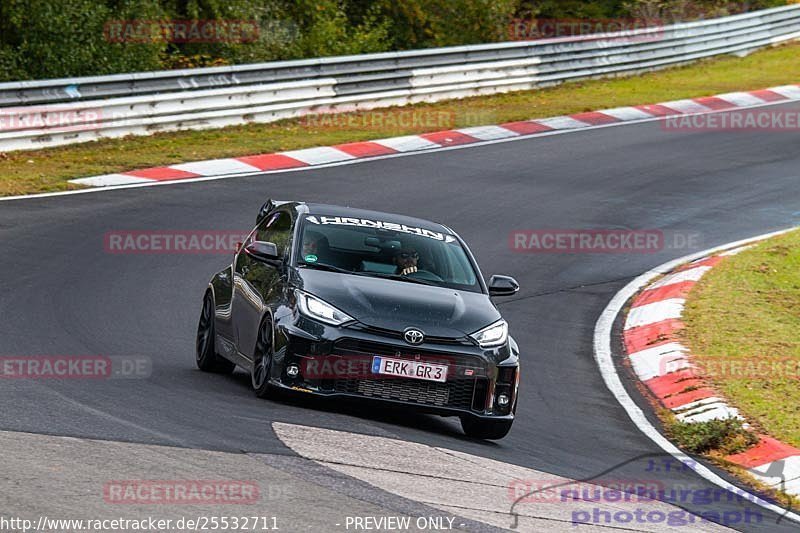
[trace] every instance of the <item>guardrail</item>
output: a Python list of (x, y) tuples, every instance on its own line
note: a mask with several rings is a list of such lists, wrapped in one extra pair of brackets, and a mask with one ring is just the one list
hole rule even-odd
[(759, 48), (800, 38), (800, 4), (721, 18), (622, 32), (553, 39), (326, 58), (199, 69), (137, 73), (97, 77), (0, 83), (0, 151), (30, 149), (128, 135), (145, 135), (160, 131), (211, 128), (254, 122), (267, 122), (309, 114), (358, 110), (548, 86), (571, 80), (637, 73), (672, 66), (722, 54), (745, 54)]

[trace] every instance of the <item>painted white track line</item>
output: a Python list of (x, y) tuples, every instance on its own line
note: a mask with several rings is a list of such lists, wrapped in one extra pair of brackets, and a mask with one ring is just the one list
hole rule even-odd
[(685, 464), (700, 476), (720, 487), (732, 492), (745, 495), (758, 505), (787, 519), (800, 523), (800, 515), (768, 502), (728, 482), (708, 468), (697, 462), (664, 437), (647, 418), (644, 413), (627, 392), (620, 378), (613, 360), (612, 332), (615, 321), (627, 302), (653, 279), (674, 269), (682, 264), (730, 249), (739, 247), (792, 231), (794, 227), (730, 243), (676, 259), (663, 264), (639, 276), (629, 283), (614, 296), (600, 316), (595, 326), (594, 339), (594, 356), (606, 385), (625, 410), (635, 425), (658, 446), (677, 460)]

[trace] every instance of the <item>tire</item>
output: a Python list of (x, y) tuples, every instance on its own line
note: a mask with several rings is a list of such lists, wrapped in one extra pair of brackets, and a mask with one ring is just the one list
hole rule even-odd
[(267, 318), (260, 328), (256, 345), (251, 373), (251, 380), (254, 391), (257, 397), (262, 398), (268, 398), (272, 396), (273, 391), (269, 381), (273, 358), (273, 330), (271, 322)]
[(236, 365), (220, 356), (216, 353), (215, 346), (216, 335), (215, 334), (215, 308), (212, 294), (209, 290), (206, 294), (203, 301), (203, 306), (199, 320), (196, 341), (196, 364), (201, 371), (226, 374), (232, 373)]
[(463, 416), (461, 420), (462, 429), (466, 435), (472, 438), (490, 440), (498, 440), (504, 438), (509, 432), (513, 424), (513, 420), (493, 420), (481, 419), (470, 416)]

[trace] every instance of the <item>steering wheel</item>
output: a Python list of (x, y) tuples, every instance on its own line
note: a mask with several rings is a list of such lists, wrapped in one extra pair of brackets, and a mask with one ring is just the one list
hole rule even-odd
[(419, 269), (415, 272), (413, 272), (406, 275), (407, 277), (430, 281), (439, 282), (445, 281), (439, 276), (427, 270)]

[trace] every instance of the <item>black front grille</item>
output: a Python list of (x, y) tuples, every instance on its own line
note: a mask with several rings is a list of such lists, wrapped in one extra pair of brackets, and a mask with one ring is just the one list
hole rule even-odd
[(419, 347), (385, 344), (378, 342), (369, 341), (350, 338), (344, 338), (337, 341), (334, 345), (333, 352), (340, 355), (359, 354), (384, 355), (395, 357), (416, 357), (422, 354), (428, 355), (434, 357), (438, 357), (450, 358), (457, 357), (465, 361), (471, 361), (482, 366), (479, 358), (475, 356), (463, 354), (454, 354), (446, 352), (440, 352), (424, 350)]
[[(370, 326), (358, 323), (347, 327), (372, 334), (397, 340), (403, 341), (403, 332)], [(456, 345), (475, 346), (468, 336), (460, 337), (439, 337), (425, 335), (425, 342), (429, 344)]]
[(348, 338), (337, 340), (334, 346), (334, 353), (348, 354), (351, 353), (360, 353), (395, 356), (401, 355), (414, 356), (419, 354), (421, 350), (410, 347), (404, 348), (383, 344), (378, 342), (374, 342)]
[[(389, 378), (385, 379), (342, 379), (334, 381), (334, 392), (401, 401), (424, 405), (465, 409), (472, 409), (476, 382), (485, 380), (467, 379), (462, 379), (444, 383), (402, 378)], [(483, 400), (479, 400), (477, 409), (483, 409), (484, 393)]]

